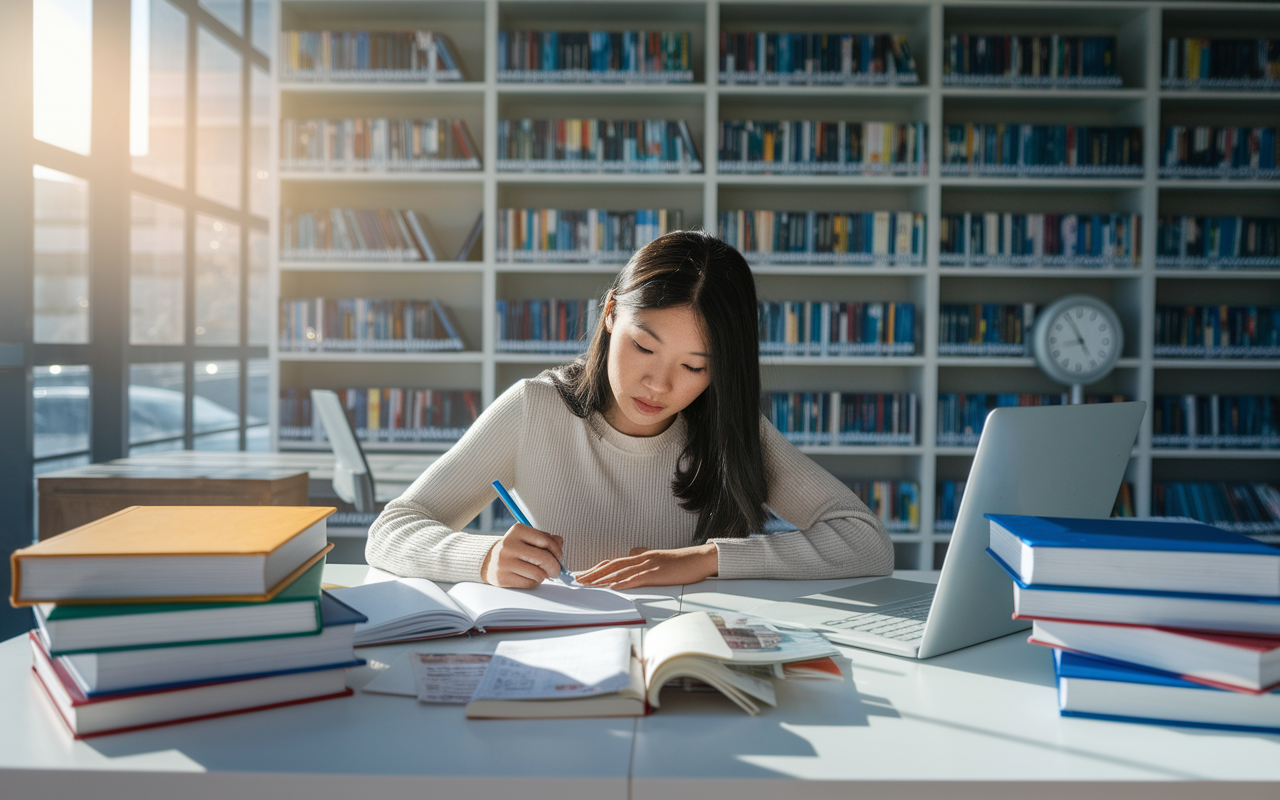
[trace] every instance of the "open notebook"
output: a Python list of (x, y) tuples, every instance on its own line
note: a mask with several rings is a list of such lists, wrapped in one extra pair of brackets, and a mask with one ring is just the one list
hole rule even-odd
[(399, 578), (353, 587), (332, 590), (331, 594), (369, 618), (367, 622), (356, 626), (354, 645), (359, 646), (463, 634), (473, 629), (482, 631), (644, 623), (644, 618), (630, 598), (611, 590), (546, 582), (531, 590), (509, 589), (478, 583), (458, 583), (446, 592), (433, 582), (422, 578)]

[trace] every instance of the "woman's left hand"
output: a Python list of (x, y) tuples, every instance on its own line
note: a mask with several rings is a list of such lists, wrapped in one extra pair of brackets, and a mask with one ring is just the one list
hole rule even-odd
[(647, 550), (643, 548), (633, 548), (628, 556), (604, 561), (584, 573), (576, 575), (577, 580), (584, 585), (608, 586), (615, 589), (629, 589), (647, 586), (663, 586), (692, 584), (714, 576), (718, 571), (718, 552), (714, 542), (702, 545), (668, 550)]

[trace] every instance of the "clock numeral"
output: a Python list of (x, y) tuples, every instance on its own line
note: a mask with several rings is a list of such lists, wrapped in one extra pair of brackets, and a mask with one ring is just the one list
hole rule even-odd
[(1060, 362), (1064, 368), (1068, 368), (1072, 365), (1071, 364), (1070, 360), (1065, 358)]
[(1060, 354), (1060, 350), (1053, 350), (1052, 353), (1053, 358), (1058, 358)]
[(1104, 360), (1106, 359), (1108, 355), (1107, 351), (1103, 350), (1098, 350), (1098, 358)]
[(1050, 345), (1055, 344), (1056, 344), (1056, 337), (1049, 337), (1048, 341)]
[(1063, 325), (1060, 323), (1054, 325), (1054, 330), (1059, 331), (1063, 330)]
[(1111, 342), (1109, 338), (1105, 338), (1100, 342), (1104, 346), (1109, 346)]
[(1091, 359), (1090, 362), (1090, 368), (1094, 370), (1097, 366), (1097, 365), (1096, 361)]
[(1082, 318), (1084, 313), (1084, 309), (1078, 308), (1075, 312), (1077, 318)]
[(1098, 315), (1096, 311), (1092, 311), (1090, 314), (1089, 320), (1092, 321), (1096, 320)]
[(1106, 331), (1107, 329), (1107, 324), (1104, 322), (1100, 324), (1099, 329), (1101, 331)]

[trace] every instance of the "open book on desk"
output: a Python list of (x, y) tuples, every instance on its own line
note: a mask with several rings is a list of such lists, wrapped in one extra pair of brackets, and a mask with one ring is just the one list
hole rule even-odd
[(463, 634), (471, 630), (509, 630), (587, 626), (637, 624), (646, 621), (631, 599), (612, 590), (560, 584), (548, 581), (531, 590), (511, 589), (470, 582), (458, 583), (446, 592), (430, 580), (419, 578), (399, 578), (391, 580), (332, 590), (334, 596), (369, 618), (367, 623), (356, 626), (355, 647)]
[[(687, 677), (714, 687), (750, 714), (758, 714), (761, 704), (776, 705), (772, 679), (776, 665), (829, 658), (839, 652), (817, 634), (779, 630), (760, 619), (696, 612), (671, 618), (644, 631), (608, 630), (548, 639), (500, 641), (465, 711), (470, 718), (534, 718), (644, 715), (660, 705), (661, 689), (673, 680)], [(430, 669), (420, 656), (414, 670), (421, 686)]]

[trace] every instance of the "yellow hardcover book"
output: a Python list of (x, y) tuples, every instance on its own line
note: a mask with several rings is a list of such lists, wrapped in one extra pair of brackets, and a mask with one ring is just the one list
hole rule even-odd
[(268, 600), (328, 552), (325, 519), (336, 510), (328, 507), (243, 506), (133, 506), (12, 553), (12, 605), (19, 606), (48, 601), (66, 604), (109, 602), (251, 602)]

